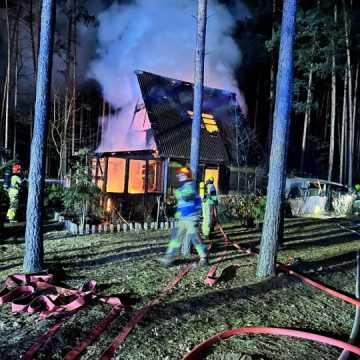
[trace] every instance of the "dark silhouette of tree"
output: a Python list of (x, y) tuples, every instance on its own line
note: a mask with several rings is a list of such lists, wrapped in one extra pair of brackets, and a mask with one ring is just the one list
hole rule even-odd
[(190, 163), (193, 179), (196, 180), (197, 176), (199, 159), (200, 137), (200, 127), (202, 116), (203, 87), (204, 77), (204, 67), (205, 47), (207, 12), (207, 0), (198, 0), (197, 29), (195, 64), (194, 95), (193, 116), (192, 129), (191, 148)]
[(284, 192), (286, 173), (287, 149), (292, 102), (293, 66), (293, 48), (295, 32), (296, 0), (284, 0), (281, 31), (280, 48), (278, 66), (277, 83), (272, 142), (270, 159), (266, 209), (260, 249), (260, 254), (257, 269), (257, 277), (266, 277), (275, 274), (275, 266), (277, 251), (277, 246), (282, 237), (283, 231), (283, 208)]
[(23, 268), (25, 273), (41, 271), (43, 267), (43, 237), (42, 232), (43, 210), (43, 200), (45, 169), (45, 160), (47, 139), (48, 125), (49, 104), (51, 84), (51, 77), (53, 50), (54, 30), (56, 9), (55, 6), (55, 0), (43, 0), (42, 5), (41, 21), (40, 44), (39, 49), (36, 94), (35, 111), (33, 135), (31, 147), (31, 152), (29, 178), (29, 189), (27, 207), (25, 243), (25, 254)]

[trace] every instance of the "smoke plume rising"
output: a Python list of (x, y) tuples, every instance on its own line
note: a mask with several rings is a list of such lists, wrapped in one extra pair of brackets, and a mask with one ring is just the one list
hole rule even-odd
[[(129, 128), (133, 120), (134, 107), (141, 97), (134, 70), (143, 70), (174, 78), (192, 82), (193, 78), (196, 34), (196, 8), (197, 2), (193, 0), (136, 0), (129, 4), (122, 4), (114, 3), (107, 9), (98, 15), (97, 49), (96, 56), (89, 68), (88, 76), (96, 79), (102, 85), (104, 98), (120, 111), (118, 115), (102, 120), (104, 124), (103, 135), (98, 151), (121, 151), (126, 144), (126, 149), (145, 148), (142, 141), (136, 142), (133, 137), (129, 145), (124, 143), (129, 135)], [(208, 17), (206, 44), (205, 77), (205, 85), (235, 92), (242, 107), (246, 112), (246, 105), (234, 78), (234, 71), (241, 62), (241, 52), (232, 35), (238, 20), (251, 15), (244, 4), (238, 8), (243, 13), (231, 11), (217, 0), (210, 0), (208, 7)]]

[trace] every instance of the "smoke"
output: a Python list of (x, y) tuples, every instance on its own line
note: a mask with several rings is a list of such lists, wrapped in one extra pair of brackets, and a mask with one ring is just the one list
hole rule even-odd
[[(100, 149), (109, 148), (109, 144), (115, 144), (109, 150), (119, 150), (120, 141), (112, 139), (117, 134), (127, 132), (131, 124), (133, 110), (137, 102), (141, 97), (134, 70), (144, 70), (166, 76), (192, 82), (193, 78), (196, 35), (196, 0), (137, 0), (129, 4), (114, 3), (107, 9), (98, 15), (97, 41), (98, 45), (95, 59), (90, 63), (88, 76), (96, 79), (102, 85), (104, 98), (121, 112), (110, 119), (102, 119), (107, 123), (104, 129), (102, 142)], [(237, 21), (251, 16), (245, 5), (238, 6), (239, 11), (231, 10), (217, 0), (210, 0), (208, 7), (208, 17), (206, 44), (205, 77), (205, 85), (235, 92), (238, 96), (238, 100), (244, 111), (246, 111), (245, 102), (238, 88), (234, 76), (234, 72), (241, 62), (242, 57), (240, 49), (232, 37)], [(142, 144), (135, 144), (132, 148), (140, 147)]]

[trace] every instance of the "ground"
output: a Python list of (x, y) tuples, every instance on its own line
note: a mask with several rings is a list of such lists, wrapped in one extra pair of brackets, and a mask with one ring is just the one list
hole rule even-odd
[[(164, 301), (150, 312), (146, 318), (130, 335), (115, 355), (113, 359), (140, 360), (173, 360), (182, 359), (190, 349), (207, 338), (226, 329), (248, 326), (263, 326), (286, 327), (319, 333), (346, 341), (350, 333), (355, 312), (355, 306), (331, 297), (282, 273), (271, 279), (259, 280), (255, 276), (257, 258), (231, 250), (219, 269), (234, 265), (214, 288), (204, 285), (203, 281), (209, 268), (194, 268)], [(113, 295), (122, 294), (132, 306), (119, 316), (97, 341), (87, 349), (80, 359), (97, 359), (133, 313), (151, 299), (176, 275), (186, 260), (168, 269), (161, 267), (157, 261), (164, 252), (169, 236), (169, 232), (128, 233), (81, 236), (70, 236), (62, 231), (48, 229), (45, 242), (45, 260), (48, 267), (62, 269), (65, 276), (64, 281), (69, 285), (78, 287), (87, 280), (95, 279), (102, 294)], [(354, 227), (354, 219), (287, 219), (285, 227), (285, 240), (279, 253), (279, 260), (285, 262), (290, 256), (302, 259), (296, 266), (298, 270), (330, 286), (349, 294), (354, 294), (356, 263), (356, 252), (359, 247), (359, 236), (344, 229), (339, 224)], [(233, 337), (212, 348), (204, 357), (209, 360), (268, 359), (330, 360), (339, 358), (340, 350), (313, 342), (273, 336), (251, 335)], [(11, 313), (9, 305), (0, 305), (0, 359), (20, 359), (22, 353), (31, 346), (36, 337), (43, 334), (55, 320), (38, 320), (36, 315)], [(111, 309), (110, 305), (95, 303), (85, 307), (70, 319), (41, 351), (36, 359), (60, 359)], [(11, 228), (0, 234), (0, 281), (4, 281), (7, 275), (21, 271), (24, 246), (22, 228)], [(231, 240), (246, 245), (257, 246), (261, 233), (254, 229), (244, 229), (235, 223), (223, 226)], [(221, 251), (222, 238), (217, 232), (215, 242), (216, 246), (209, 261), (213, 263)]]

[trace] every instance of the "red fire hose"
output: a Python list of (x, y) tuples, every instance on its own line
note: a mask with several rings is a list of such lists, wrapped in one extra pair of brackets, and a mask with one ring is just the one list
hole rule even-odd
[(21, 358), (24, 360), (31, 360), (37, 352), (49, 337), (53, 336), (66, 321), (81, 308), (91, 300), (98, 300), (115, 306), (113, 310), (119, 313), (124, 307), (119, 298), (115, 297), (108, 297), (96, 295), (96, 282), (92, 280), (84, 284), (80, 289), (76, 289), (55, 285), (53, 282), (54, 278), (52, 274), (41, 274), (36, 275), (16, 274), (7, 277), (3, 286), (0, 290), (0, 304), (11, 303), (12, 312), (18, 312), (39, 313), (39, 318), (44, 319), (53, 316), (61, 318), (49, 329), (45, 335), (40, 336)]
[(186, 355), (182, 360), (197, 360), (201, 359), (201, 355), (205, 349), (207, 349), (211, 346), (227, 338), (241, 334), (265, 334), (285, 336), (300, 338), (314, 341), (344, 349), (360, 356), (360, 348), (342, 341), (325, 336), (307, 332), (283, 328), (263, 327), (245, 327), (225, 331), (217, 334), (211, 337), (195, 347), (191, 352)]
[[(283, 335), (301, 338), (315, 341), (341, 348), (344, 350), (339, 359), (346, 359), (350, 351), (360, 356), (360, 348), (350, 344), (328, 337), (316, 334), (296, 330), (279, 328), (258, 327), (242, 328), (229, 330), (215, 335), (194, 348), (191, 352), (184, 357), (183, 360), (199, 360), (202, 351), (216, 343), (224, 339), (235, 335), (248, 333), (261, 334)], [(310, 285), (334, 297), (355, 305), (357, 307), (356, 316), (353, 327), (351, 338), (352, 341), (357, 334), (360, 324), (359, 312), (360, 300), (348, 296), (330, 288), (303, 275), (296, 272), (284, 264), (278, 263), (277, 267), (288, 274), (296, 277), (306, 284)], [(226, 244), (231, 244), (239, 251), (248, 253), (252, 255), (259, 255), (249, 249), (245, 249), (230, 241), (222, 226), (218, 223), (219, 228), (224, 238)], [(216, 266), (211, 269), (208, 274), (205, 283), (213, 286), (219, 278), (215, 278)], [(359, 286), (360, 267), (359, 262), (359, 252), (357, 258), (357, 280), (356, 293), (358, 299)]]
[[(123, 307), (121, 303), (115, 302), (116, 298), (100, 298), (94, 295), (95, 282), (90, 282), (80, 290), (63, 288), (48, 283), (53, 280), (51, 275), (47, 278), (39, 278), (18, 274), (7, 279), (4, 288), (0, 290), (0, 303), (12, 301), (17, 311), (39, 311), (45, 307), (48, 310), (43, 313), (44, 318), (54, 311), (60, 311), (57, 307), (51, 308), (51, 304), (57, 300), (50, 297), (37, 299), (39, 306), (35, 302), (30, 304), (14, 303), (14, 299), (21, 293), (33, 294), (37, 288), (42, 289), (54, 288), (59, 292), (67, 296), (72, 295), (77, 295), (76, 299), (60, 310), (65, 312), (77, 309), (85, 304), (87, 299), (98, 298), (102, 301), (115, 305), (111, 312), (72, 350), (65, 356), (64, 360), (72, 360), (78, 357), (106, 328), (111, 321), (116, 317)], [(307, 339), (338, 347), (356, 354), (360, 356), (360, 348), (355, 346), (329, 337), (291, 329), (259, 327), (242, 328), (225, 331), (214, 336), (194, 348), (183, 360), (199, 359), (200, 353), (206, 348), (224, 339), (235, 335), (248, 333), (282, 335)], [(100, 360), (106, 360), (110, 359), (118, 347), (122, 344), (133, 329), (147, 314), (155, 306), (186, 276), (193, 266), (193, 262), (183, 267), (175, 279), (162, 290), (158, 297), (150, 301), (133, 316), (103, 354), (101, 355)], [(278, 269), (298, 278), (304, 282), (332, 296), (360, 307), (360, 301), (329, 288), (294, 271), (286, 265), (278, 263)], [(53, 325), (45, 335), (41, 336), (25, 354), (23, 359), (30, 360), (48, 338), (54, 334), (69, 317), (65, 318)], [(222, 226), (218, 224), (225, 241), (225, 246), (232, 245), (239, 251), (253, 255), (258, 255), (254, 251), (244, 248), (237, 244), (230, 241)], [(218, 279), (215, 275), (218, 265), (211, 267), (205, 282), (211, 285), (215, 284)], [(217, 263), (221, 262), (225, 255), (224, 253), (217, 259)], [(20, 290), (15, 291), (16, 287)]]

